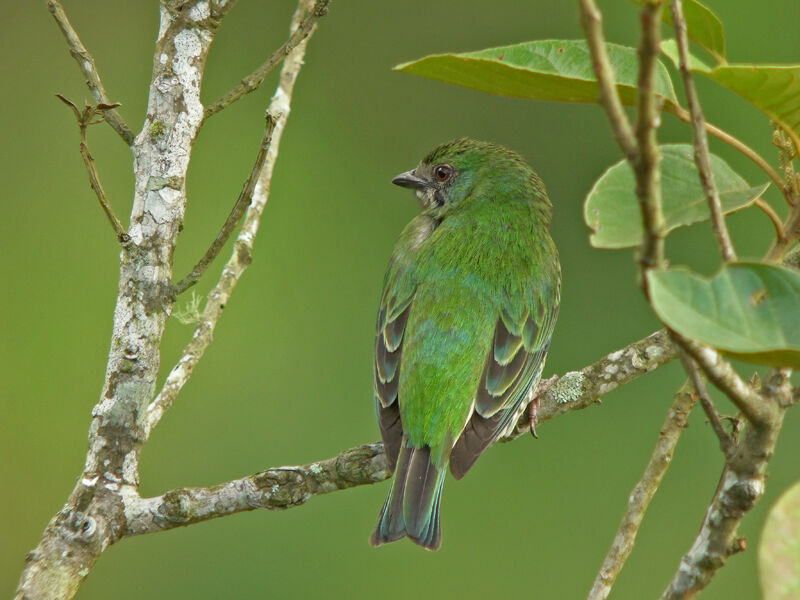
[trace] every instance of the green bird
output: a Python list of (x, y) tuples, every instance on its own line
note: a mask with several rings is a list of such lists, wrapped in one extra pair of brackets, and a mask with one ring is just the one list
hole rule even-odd
[(422, 210), (404, 229), (394, 249), (386, 274), (378, 317), (374, 354), (374, 385), (376, 412), (389, 468), (395, 478), (369, 543), (376, 546), (406, 537), (433, 551), (441, 544), (439, 516), (442, 488), (448, 464), (452, 475), (460, 480), (489, 445), (513, 430), (539, 380), (557, 316), (560, 296), (560, 266), (557, 251), (549, 233), (552, 209), (542, 181), (517, 153), (496, 144), (461, 138), (437, 147), (412, 170), (394, 177), (393, 184), (414, 189)]

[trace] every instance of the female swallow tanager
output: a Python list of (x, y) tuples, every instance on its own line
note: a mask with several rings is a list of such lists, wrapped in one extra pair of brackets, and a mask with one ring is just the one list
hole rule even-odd
[(539, 380), (558, 313), (561, 275), (557, 251), (549, 234), (552, 206), (541, 180), (517, 153), (496, 144), (463, 138), (438, 146), (413, 169), (394, 178), (391, 183), (414, 189), (422, 210), (403, 230), (389, 262), (380, 303), (374, 353), (374, 386), (377, 417), (393, 482), (370, 542), (376, 546), (406, 536), (427, 549), (436, 550), (441, 542), (439, 515), (442, 486), (448, 464), (453, 477), (460, 479), (489, 445), (513, 430)]

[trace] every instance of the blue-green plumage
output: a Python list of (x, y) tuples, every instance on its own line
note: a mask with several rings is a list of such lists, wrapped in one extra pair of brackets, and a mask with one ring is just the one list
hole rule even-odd
[(558, 256), (548, 231), (552, 209), (540, 179), (517, 154), (495, 144), (462, 139), (442, 145), (427, 156), (414, 170), (397, 176), (392, 182), (415, 189), (423, 210), (401, 233), (387, 270), (378, 318), (374, 369), (376, 409), (389, 467), (396, 474), (371, 541), (375, 546), (406, 536), (426, 548), (437, 549), (440, 543), (439, 512), (442, 486), (447, 467), (456, 478), (462, 477), (488, 445), (509, 431), (527, 404), (529, 391), (539, 379), (558, 310), (560, 283)]

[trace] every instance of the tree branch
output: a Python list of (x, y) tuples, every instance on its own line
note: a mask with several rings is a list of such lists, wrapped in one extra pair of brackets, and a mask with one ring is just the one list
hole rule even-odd
[[(260, 218), (268, 198), (271, 179), (277, 157), (281, 136), (289, 115), (291, 99), (295, 81), (302, 66), (307, 42), (314, 29), (296, 47), (283, 63), (279, 84), (267, 110), (268, 115), (275, 121), (271, 142), (268, 146), (265, 160), (257, 178), (243, 225), (234, 244), (232, 254), (223, 269), (217, 284), (208, 294), (206, 304), (191, 340), (185, 347), (180, 358), (167, 377), (161, 390), (146, 410), (144, 435), (146, 439), (164, 414), (172, 405), (175, 399), (192, 374), (194, 368), (210, 344), (217, 321), (237, 282), (250, 263), (251, 250), (260, 224)], [(292, 31), (297, 27), (310, 4), (310, 0), (301, 0), (292, 20)]]
[(681, 348), (677, 345), (678, 355), (690, 381), (700, 400), (701, 405), (718, 440), (723, 455), (727, 457), (733, 446), (733, 442), (731, 438), (725, 430), (708, 392), (705, 384), (697, 366), (688, 354)]
[(608, 56), (602, 25), (602, 15), (594, 0), (579, 0), (580, 18), (589, 47), (593, 63), (593, 69), (598, 82), (598, 101), (606, 111), (610, 122), (615, 139), (629, 162), (635, 161), (639, 151), (633, 129), (625, 113), (615, 85), (615, 72)]
[[(172, 258), (186, 203), (184, 183), (193, 145), (203, 117), (200, 89), (206, 57), (220, 21), (212, 14), (207, 3), (186, 4), (182, 10), (162, 1), (144, 132), (133, 140), (134, 170), (134, 195), (128, 233), (132, 242), (122, 249), (118, 290), (111, 341), (102, 392), (93, 410), (85, 466), (69, 498), (44, 531), (37, 548), (30, 553), (17, 590), (17, 598), (71, 598), (103, 551), (124, 535), (125, 518), (121, 491), (138, 487), (138, 455), (144, 436), (144, 412), (153, 394), (159, 368), (161, 342), (167, 318), (172, 306)], [(93, 78), (96, 74), (90, 63), (82, 66)], [(93, 82), (89, 86), (104, 97), (104, 91)], [(49, 5), (58, 14), (56, 3)]]
[(641, 479), (637, 483), (628, 498), (628, 505), (613, 542), (594, 581), (586, 600), (606, 600), (619, 573), (633, 548), (637, 534), (645, 513), (663, 478), (671, 462), (674, 451), (681, 434), (688, 425), (688, 416), (696, 400), (687, 381), (675, 395), (659, 433), (658, 439)]
[(280, 47), (259, 67), (253, 72), (241, 80), (239, 84), (230, 90), (218, 100), (205, 109), (204, 119), (208, 119), (234, 102), (249, 93), (257, 89), (263, 82), (272, 69), (294, 50), (298, 45), (310, 36), (319, 18), (327, 14), (330, 0), (318, 0), (299, 24), (292, 32), (286, 42)]
[[(153, 498), (141, 499), (135, 490), (129, 490), (124, 496), (127, 519), (126, 535), (137, 535), (169, 529), (249, 510), (287, 508), (301, 505), (314, 496), (352, 487), (380, 482), (389, 477), (382, 443), (376, 442), (347, 450), (333, 458), (303, 466), (278, 467), (210, 487), (179, 488)], [(538, 414), (540, 423), (597, 403), (601, 397), (620, 386), (662, 366), (676, 357), (675, 351), (664, 330), (660, 330), (627, 346), (580, 370), (566, 373), (541, 396)], [(515, 433), (500, 442), (520, 437), (529, 431), (526, 414), (519, 420)], [(161, 409), (155, 402), (150, 407), (154, 419)]]
[(736, 253), (730, 237), (722, 210), (721, 202), (712, 171), (704, 118), (698, 94), (689, 67), (689, 46), (686, 22), (683, 15), (682, 0), (671, 0), (671, 12), (679, 56), (679, 66), (688, 103), (693, 131), (694, 151), (694, 159), (710, 211), (712, 227), (724, 261), (728, 262), (736, 259)]
[[(58, 0), (48, 0), (48, 9), (65, 37), (70, 53), (78, 64), (86, 79), (86, 83), (90, 90), (95, 100), (99, 104), (111, 105), (112, 103), (108, 97), (99, 75), (93, 58), (81, 41), (68, 19)], [(103, 116), (106, 122), (117, 132), (127, 145), (132, 146), (134, 139), (134, 135), (122, 117), (114, 108), (103, 111)]]
[(764, 493), (767, 464), (773, 453), (783, 420), (784, 410), (778, 410), (771, 421), (764, 427), (747, 426), (744, 437), (727, 463), (712, 501), (707, 510), (702, 526), (691, 548), (682, 558), (674, 576), (661, 598), (663, 600), (683, 600), (695, 597), (709, 582), (718, 569), (723, 566), (731, 555), (746, 549), (745, 540), (737, 537), (738, 527), (742, 519)]
[(276, 115), (266, 112), (266, 127), (254, 165), (241, 191), (233, 208), (212, 244), (201, 259), (195, 266), (190, 273), (177, 283), (174, 288), (175, 294), (179, 295), (195, 284), (203, 275), (228, 240), (238, 222), (244, 214), (252, 199), (256, 184), (265, 162), (277, 119)]
[(770, 420), (774, 417), (774, 412), (768, 400), (744, 381), (727, 361), (715, 349), (684, 337), (676, 332), (672, 332), (672, 339), (691, 356), (711, 382), (726, 395), (755, 427), (762, 427), (768, 425)]
[(656, 133), (660, 123), (660, 101), (657, 97), (654, 89), (657, 60), (660, 50), (660, 36), (662, 0), (648, 0), (643, 3), (640, 15), (642, 27), (642, 35), (638, 51), (639, 61), (639, 74), (637, 84), (637, 108), (636, 137), (639, 151), (636, 159), (632, 165), (636, 175), (636, 194), (639, 200), (644, 232), (644, 237), (640, 250), (639, 260), (642, 271), (642, 285), (646, 287), (645, 270), (652, 268), (658, 268), (664, 265), (664, 220), (662, 206), (659, 163), (661, 158)]
[(60, 94), (55, 94), (59, 99), (72, 109), (78, 123), (80, 140), (79, 151), (82, 157), (89, 177), (90, 185), (96, 196), (115, 234), (117, 241), (124, 246), (130, 244), (130, 237), (125, 231), (124, 227), (116, 215), (108, 200), (99, 178), (94, 159), (89, 151), (86, 132), (88, 125), (93, 124), (92, 120), (97, 113), (101, 114), (112, 109), (114, 105), (85, 106), (82, 112), (70, 101)]
[[(734, 136), (707, 121), (704, 121), (704, 127), (706, 131), (716, 138), (734, 148), (749, 159), (765, 173), (774, 184), (778, 190), (782, 192), (789, 204), (789, 197), (784, 189), (785, 183), (783, 179), (773, 167), (768, 163), (756, 151)], [(692, 124), (692, 119), (691, 114), (685, 108), (675, 105), (668, 105), (665, 110), (687, 124)]]

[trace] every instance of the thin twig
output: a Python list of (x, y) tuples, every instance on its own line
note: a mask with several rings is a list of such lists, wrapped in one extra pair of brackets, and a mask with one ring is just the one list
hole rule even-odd
[(687, 353), (676, 344), (678, 351), (678, 355), (684, 368), (699, 398), (702, 407), (714, 432), (718, 439), (721, 451), (727, 457), (732, 447), (733, 442), (730, 436), (725, 430), (711, 399), (704, 381), (698, 367)]
[[(167, 377), (160, 392), (147, 408), (144, 427), (146, 438), (166, 411), (170, 408), (198, 362), (211, 342), (214, 329), (225, 305), (239, 279), (249, 264), (253, 243), (259, 227), (261, 214), (267, 201), (271, 179), (278, 152), (281, 136), (289, 114), (293, 87), (302, 64), (307, 42), (313, 32), (313, 27), (306, 39), (299, 43), (284, 61), (281, 71), (279, 84), (266, 111), (276, 119), (265, 161), (261, 170), (241, 229), (234, 244), (232, 255), (224, 267), (216, 285), (208, 294), (206, 304), (191, 340), (185, 347), (179, 360)], [(300, 0), (292, 19), (291, 32), (296, 29), (309, 9), (310, 0)]]
[[(108, 97), (97, 70), (92, 56), (82, 43), (77, 33), (70, 23), (63, 9), (57, 0), (48, 0), (48, 6), (49, 10), (66, 39), (70, 53), (78, 64), (86, 79), (86, 83), (90, 90), (96, 102), (100, 104), (113, 105)], [(104, 119), (120, 136), (129, 146), (133, 143), (134, 135), (120, 114), (113, 108), (103, 112)]]
[(769, 404), (763, 396), (740, 377), (733, 367), (715, 349), (684, 337), (676, 332), (672, 332), (672, 339), (684, 349), (698, 365), (711, 382), (726, 395), (755, 427), (764, 426), (772, 416), (772, 411)]
[(682, 0), (672, 0), (671, 5), (672, 19), (677, 43), (679, 58), (679, 66), (687, 99), (693, 131), (694, 159), (709, 208), (713, 231), (725, 262), (736, 260), (736, 253), (725, 220), (718, 191), (711, 168), (710, 155), (705, 127), (705, 121), (693, 78), (689, 68), (689, 46), (686, 22), (683, 15)]
[[(639, 61), (639, 74), (637, 82), (637, 117), (635, 130), (639, 153), (633, 165), (636, 176), (636, 193), (639, 200), (644, 232), (644, 237), (639, 255), (639, 261), (642, 270), (661, 267), (664, 263), (664, 220), (662, 208), (660, 177), (660, 152), (656, 135), (660, 122), (660, 110), (661, 100), (656, 96), (654, 87), (660, 47), (660, 34), (662, 7), (662, 0), (651, 0), (643, 3), (640, 15), (642, 34), (638, 51)], [(646, 278), (642, 277), (642, 283), (646, 286)]]
[(272, 113), (266, 112), (266, 127), (254, 165), (240, 193), (234, 206), (215, 239), (199, 262), (195, 265), (191, 272), (177, 283), (174, 287), (175, 294), (179, 295), (195, 284), (199, 280), (227, 242), (235, 227), (251, 202), (257, 181), (264, 165), (276, 123), (276, 118)]
[(638, 154), (638, 147), (632, 126), (625, 113), (615, 85), (615, 72), (608, 56), (602, 25), (602, 15), (594, 0), (579, 0), (580, 18), (591, 54), (594, 72), (598, 82), (598, 101), (604, 108), (609, 118), (614, 136), (623, 152), (629, 162), (635, 161)]
[(292, 32), (286, 42), (273, 53), (263, 64), (250, 74), (243, 78), (240, 83), (230, 90), (218, 100), (205, 109), (204, 119), (211, 117), (245, 95), (257, 89), (263, 82), (272, 69), (294, 50), (297, 46), (310, 35), (319, 18), (327, 14), (330, 0), (317, 0), (315, 4), (308, 12), (297, 28)]
[(102, 114), (113, 109), (114, 105), (107, 105), (101, 104), (94, 106), (85, 106), (82, 112), (70, 101), (60, 94), (55, 94), (58, 98), (72, 109), (78, 123), (80, 140), (79, 150), (84, 162), (89, 178), (90, 186), (97, 196), (100, 205), (114, 231), (117, 241), (123, 246), (127, 246), (131, 240), (124, 227), (116, 215), (108, 200), (99, 178), (95, 162), (88, 148), (86, 130), (88, 125), (95, 124), (91, 121), (97, 113)]
[(780, 242), (785, 239), (785, 232), (783, 228), (783, 224), (779, 216), (772, 207), (772, 206), (763, 199), (759, 197), (754, 201), (754, 205), (767, 215), (772, 223), (776, 233), (776, 240)]
[(646, 511), (672, 461), (674, 451), (681, 434), (688, 424), (688, 416), (695, 402), (695, 396), (691, 392), (691, 386), (686, 382), (675, 395), (659, 433), (657, 442), (642, 476), (628, 497), (627, 509), (618, 529), (613, 542), (594, 581), (586, 600), (606, 600), (619, 573), (633, 548), (638, 531)]
[[(742, 154), (748, 158), (765, 173), (777, 188), (782, 192), (788, 203), (789, 197), (784, 189), (784, 180), (772, 166), (763, 159), (760, 154), (736, 137), (707, 121), (704, 121), (704, 127), (708, 133), (737, 150)], [(663, 109), (687, 124), (691, 124), (692, 120), (691, 115), (689, 111), (677, 105), (669, 104)]]

